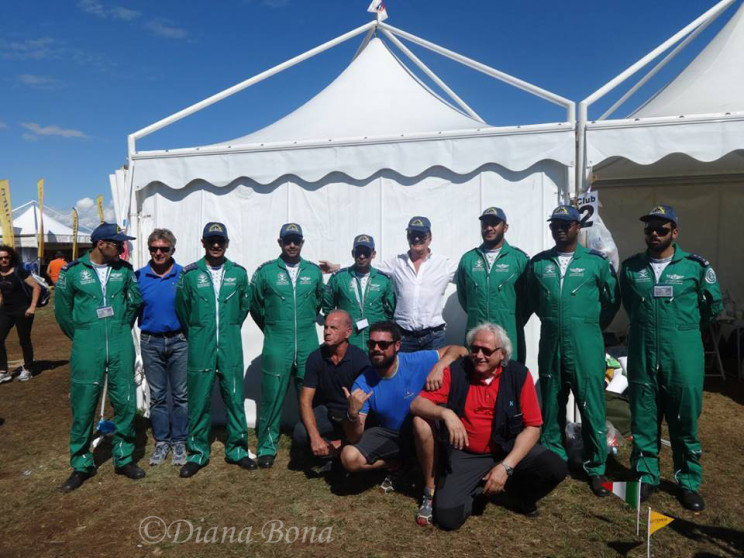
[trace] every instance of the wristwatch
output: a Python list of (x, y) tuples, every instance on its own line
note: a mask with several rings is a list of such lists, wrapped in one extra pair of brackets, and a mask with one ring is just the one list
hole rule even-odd
[(506, 471), (508, 477), (510, 477), (513, 475), (514, 471), (514, 469), (510, 466), (504, 462), (499, 463), (503, 466)]

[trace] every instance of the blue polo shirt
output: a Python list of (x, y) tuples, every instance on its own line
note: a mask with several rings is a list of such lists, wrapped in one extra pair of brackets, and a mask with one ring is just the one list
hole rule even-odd
[(171, 271), (162, 278), (152, 271), (150, 263), (135, 272), (144, 303), (139, 314), (138, 323), (141, 330), (152, 333), (166, 333), (180, 330), (181, 326), (175, 311), (176, 286), (183, 267), (174, 262)]
[(396, 431), (400, 430), (409, 412), (410, 404), (423, 388), (427, 377), (433, 366), (438, 362), (439, 356), (437, 350), (424, 350), (411, 353), (398, 353), (398, 371), (390, 378), (381, 378), (373, 367), (369, 367), (356, 379), (352, 390), (361, 389), (367, 394), (371, 389), (374, 393), (363, 405), (360, 414), (373, 413), (381, 426)]

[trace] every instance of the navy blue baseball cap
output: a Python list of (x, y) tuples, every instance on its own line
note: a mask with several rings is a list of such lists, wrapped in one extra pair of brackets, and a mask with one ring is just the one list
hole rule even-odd
[(648, 213), (639, 218), (641, 221), (646, 222), (652, 219), (656, 218), (670, 221), (676, 225), (678, 222), (676, 213), (673, 207), (666, 205), (660, 205), (655, 207)]
[(135, 237), (126, 235), (123, 231), (117, 224), (104, 222), (94, 229), (91, 235), (91, 241), (93, 245), (100, 240), (107, 240), (111, 241), (122, 242), (135, 239)]
[(507, 221), (506, 215), (502, 209), (498, 207), (490, 207), (485, 209), (482, 214), (478, 219), (482, 221), (488, 217), (492, 217), (500, 220), (506, 223)]
[(548, 221), (567, 221), (572, 222), (574, 221), (579, 222), (581, 218), (579, 211), (574, 207), (570, 205), (562, 205), (554, 209)]
[(202, 238), (209, 238), (218, 237), (228, 239), (228, 235), (226, 227), (223, 223), (215, 222), (210, 222), (205, 225), (203, 231)]
[(410, 232), (419, 232), (426, 233), (430, 232), (431, 228), (431, 224), (429, 219), (425, 217), (421, 216), (415, 216), (410, 219), (406, 230)]
[(298, 236), (303, 239), (303, 234), (302, 229), (300, 225), (296, 223), (287, 223), (281, 226), (279, 237), (283, 239), (289, 236)]
[(375, 245), (373, 237), (369, 235), (364, 234), (360, 234), (355, 237), (353, 243), (353, 250), (360, 246), (366, 247), (373, 251), (375, 250)]

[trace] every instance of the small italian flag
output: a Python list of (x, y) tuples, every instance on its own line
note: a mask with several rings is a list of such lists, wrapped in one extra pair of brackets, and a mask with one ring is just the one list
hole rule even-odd
[(640, 482), (608, 482), (603, 484), (603, 487), (623, 500), (633, 508), (635, 509), (639, 509), (640, 501)]

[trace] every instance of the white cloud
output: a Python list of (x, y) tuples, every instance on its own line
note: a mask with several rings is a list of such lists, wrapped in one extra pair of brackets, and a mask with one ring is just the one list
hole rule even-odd
[(187, 37), (188, 33), (185, 29), (177, 27), (162, 21), (153, 20), (146, 24), (147, 29), (154, 35), (156, 36), (173, 39), (182, 39)]
[(24, 132), (22, 135), (22, 138), (27, 141), (36, 141), (40, 138), (36, 135), (28, 132)]
[[(92, 229), (99, 225), (99, 221), (98, 210), (94, 199), (88, 197), (84, 197), (76, 202), (74, 206), (78, 213), (79, 223)], [(106, 222), (115, 222), (115, 217), (112, 199), (109, 203), (104, 205), (104, 218)]]
[(130, 21), (139, 17), (141, 12), (118, 6), (111, 7), (107, 7), (101, 2), (97, 0), (78, 0), (78, 7), (83, 11), (91, 15), (104, 19), (112, 19), (126, 21)]
[(58, 82), (55, 78), (30, 74), (22, 74), (18, 76), (18, 80), (21, 84), (32, 87), (43, 88), (49, 88), (55, 86)]
[[(74, 129), (64, 129), (56, 125), (50, 125), (43, 127), (37, 123), (31, 122), (21, 123), (21, 126), (25, 128), (37, 136), (59, 136), (67, 138), (87, 138), (88, 136), (82, 131)], [(32, 139), (26, 136), (29, 133), (24, 133), (24, 139)]]
[(114, 65), (100, 53), (90, 52), (77, 48), (68, 46), (65, 42), (48, 37), (35, 38), (16, 41), (8, 41), (0, 38), (0, 59), (25, 60), (61, 60), (104, 70), (112, 69)]

